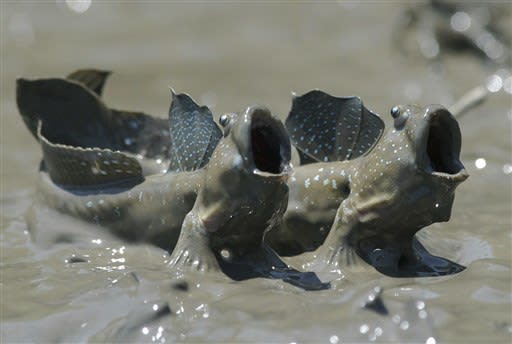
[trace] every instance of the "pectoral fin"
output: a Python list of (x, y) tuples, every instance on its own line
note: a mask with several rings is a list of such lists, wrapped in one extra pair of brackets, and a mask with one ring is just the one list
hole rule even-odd
[(281, 260), (281, 259), (269, 246), (263, 245), (260, 248), (243, 256), (235, 256), (227, 258), (220, 256), (218, 261), (222, 270), (226, 275), (234, 280), (242, 280), (260, 277), (274, 279), (278, 279), (302, 289), (307, 290), (322, 290), (330, 288), (330, 283), (325, 283), (321, 281), (315, 273), (298, 271)]
[(208, 232), (202, 225), (197, 215), (193, 210), (187, 214), (183, 223), (178, 241), (172, 253), (170, 263), (170, 267), (184, 270), (213, 271), (221, 271), (216, 257), (210, 246), (209, 241)]

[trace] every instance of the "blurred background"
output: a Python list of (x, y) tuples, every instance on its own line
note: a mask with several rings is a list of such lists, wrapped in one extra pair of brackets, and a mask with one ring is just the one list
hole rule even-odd
[[(188, 93), (199, 102), (211, 107), (215, 114), (242, 110), (250, 104), (263, 104), (284, 118), (289, 110), (292, 90), (300, 94), (316, 87), (337, 96), (359, 95), (369, 108), (387, 117), (390, 108), (397, 103), (440, 103), (447, 106), (469, 89), (478, 85), (487, 85), (492, 92), (501, 93), (502, 99), (509, 100), (511, 91), (510, 52), (510, 4), (458, 6), (451, 2), (443, 2), (444, 7), (435, 6), (438, 2), (377, 1), (361, 2), (342, 1), (322, 2), (251, 2), (165, 1), (129, 2), (85, 0), (79, 1), (2, 1), (2, 137), (8, 142), (15, 142), (20, 153), (33, 149), (33, 143), (17, 116), (14, 99), (14, 81), (17, 76), (32, 77), (63, 76), (78, 68), (91, 67), (110, 70), (114, 72), (106, 87), (105, 98), (111, 107), (142, 110), (158, 116), (166, 116), (170, 102), (169, 87)], [(480, 49), (463, 40), (468, 37), (483, 42)], [(7, 165), (6, 175), (20, 175)], [(28, 161), (27, 170), (33, 165), (34, 161)], [(492, 30), (484, 26), (493, 23)]]
[[(460, 118), (463, 136), (462, 159), (472, 177), (458, 189), (452, 222), (427, 229), (432, 236), (457, 243), (456, 249), (439, 253), (466, 265), (477, 264), (475, 271), (490, 273), (490, 279), (473, 285), (474, 274), (448, 285), (433, 285), (440, 299), (437, 305), (450, 304), (455, 308), (443, 310), (449, 315), (434, 326), (442, 338), (454, 339), (462, 333), (507, 340), (512, 333), (511, 318), (511, 197), (512, 157), (511, 126), (512, 120), (510, 46), (512, 31), (512, 5), (505, 1), (483, 3), (444, 1), (339, 1), (321, 2), (263, 1), (259, 2), (199, 1), (17, 1), (1, 0), (1, 145), (2, 255), (5, 280), (18, 281), (2, 291), (14, 293), (1, 305), (6, 326), (31, 318), (36, 325), (43, 315), (29, 317), (30, 310), (45, 297), (36, 295), (24, 312), (16, 312), (16, 306), (26, 301), (13, 290), (30, 289), (32, 284), (19, 274), (20, 255), (26, 254), (26, 262), (59, 272), (52, 262), (26, 252), (31, 245), (29, 239), (18, 237), (24, 226), (23, 217), (34, 195), (40, 151), (21, 120), (16, 107), (15, 94), (15, 77), (62, 77), (78, 68), (96, 68), (114, 71), (105, 88), (104, 99), (110, 107), (140, 111), (166, 118), (170, 102), (169, 88), (188, 93), (197, 101), (211, 108), (216, 117), (225, 112), (241, 111), (251, 104), (264, 104), (284, 120), (290, 108), (292, 91), (301, 94), (316, 87), (336, 96), (359, 95), (368, 108), (379, 114), (389, 123), (389, 109), (396, 104), (415, 103), (422, 105), (437, 103), (448, 106), (473, 87), (482, 86), (490, 93), (487, 102)], [(463, 285), (476, 297), (443, 298), (445, 288), (458, 288)], [(467, 323), (462, 329), (451, 322), (452, 310)], [(263, 338), (276, 338), (277, 331), (262, 325)], [(478, 264), (482, 259), (495, 260), (501, 270)], [(299, 320), (296, 339), (319, 339), (302, 334)], [(20, 338), (12, 326), (7, 339)], [(295, 304), (294, 299), (279, 299), (285, 304)], [(485, 315), (472, 315), (483, 309), (488, 309)], [(227, 335), (228, 340), (249, 338)], [(370, 340), (366, 333), (356, 340)], [(486, 317), (491, 320), (484, 324), (477, 322)], [(334, 322), (334, 312), (325, 314)], [(94, 331), (77, 338), (88, 338)], [(410, 281), (413, 289), (419, 286)]]

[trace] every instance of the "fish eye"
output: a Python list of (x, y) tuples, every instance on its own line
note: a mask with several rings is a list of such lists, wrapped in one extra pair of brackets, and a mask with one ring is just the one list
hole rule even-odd
[(400, 116), (401, 110), (400, 112), (400, 107), (398, 106), (394, 106), (391, 110), (390, 112), (392, 117), (396, 119), (396, 118)]
[(219, 122), (222, 127), (224, 137), (228, 136), (231, 129), (236, 119), (237, 114), (235, 113), (228, 113), (221, 115), (219, 118)]
[(396, 129), (399, 129), (404, 126), (409, 116), (409, 112), (408, 109), (403, 107), (404, 106), (397, 105), (392, 108), (390, 112), (392, 117), (394, 118), (394, 125)]
[(222, 127), (226, 127), (228, 124), (230, 119), (228, 115), (229, 114), (224, 114), (222, 115), (221, 115), (219, 119), (219, 123), (220, 123)]

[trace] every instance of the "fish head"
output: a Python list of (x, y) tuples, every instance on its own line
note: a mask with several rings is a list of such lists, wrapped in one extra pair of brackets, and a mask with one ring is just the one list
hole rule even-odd
[(251, 106), (244, 113), (221, 115), (220, 122), (223, 127), (223, 137), (219, 142), (206, 168), (204, 183), (198, 196), (198, 214), (203, 225), (211, 234), (212, 240), (216, 240), (219, 246), (237, 244), (233, 249), (256, 244), (261, 245), (264, 233), (279, 221), (287, 206), (288, 191), (287, 180), (291, 170), (290, 160), (291, 154), (290, 142), (283, 124), (270, 113), (265, 107)]
[(449, 221), (456, 187), (469, 176), (460, 160), (461, 138), (460, 127), (452, 114), (444, 107), (437, 105), (422, 107), (411, 105), (403, 106), (399, 105), (392, 108), (391, 112), (394, 122), (371, 153), (363, 161), (353, 184), (356, 193), (355, 202), (359, 212), (380, 223), (380, 227), (406, 228), (413, 232), (434, 222)]

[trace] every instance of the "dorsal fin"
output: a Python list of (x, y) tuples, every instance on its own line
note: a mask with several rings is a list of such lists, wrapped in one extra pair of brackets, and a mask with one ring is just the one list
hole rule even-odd
[(17, 100), (19, 110), (25, 122), (33, 134), (37, 139), (36, 130), (38, 121), (42, 121), (45, 132), (45, 137), (51, 142), (74, 147), (97, 148), (125, 151), (134, 154), (139, 154), (146, 158), (162, 161), (162, 171), (166, 169), (167, 161), (171, 153), (171, 146), (168, 121), (162, 118), (156, 118), (143, 113), (109, 109), (98, 96), (82, 84), (72, 80), (56, 78), (27, 80), (23, 79), (17, 79)]
[(77, 81), (82, 84), (89, 89), (95, 93), (99, 96), (103, 95), (102, 94), (103, 88), (106, 80), (112, 72), (108, 71), (93, 69), (81, 69), (73, 72), (68, 75), (65, 79)]
[(107, 187), (121, 187), (126, 188), (131, 187), (140, 183), (144, 180), (142, 169), (137, 160), (120, 152), (115, 152), (109, 149), (75, 147), (67, 145), (54, 143), (48, 140), (45, 136), (42, 122), (40, 121), (38, 125), (37, 135), (42, 147), (44, 166), (53, 182), (63, 187), (71, 189), (75, 189)]
[(37, 138), (37, 125), (39, 121), (43, 122), (46, 134), (51, 141), (55, 141), (55, 137), (59, 137), (59, 143), (75, 146), (84, 146), (109, 147), (112, 138), (105, 134), (106, 128), (104, 123), (108, 122), (109, 111), (97, 95), (78, 82), (59, 78), (37, 79), (33, 80), (18, 78), (16, 91), (18, 108), (25, 122), (33, 135)]
[(353, 159), (368, 152), (378, 140), (382, 134), (384, 128), (384, 124), (380, 117), (365, 108), (359, 97), (335, 97), (319, 90), (314, 90), (298, 97), (294, 97), (291, 110), (286, 121), (286, 126), (292, 142), (298, 149), (302, 164), (318, 161), (340, 161)]
[(170, 132), (173, 152), (169, 170), (176, 171), (190, 171), (198, 169), (207, 164), (218, 142), (223, 134), (214, 121), (211, 111), (205, 106), (199, 106), (186, 94), (176, 94), (172, 90), (172, 101), (169, 113), (169, 118)]

